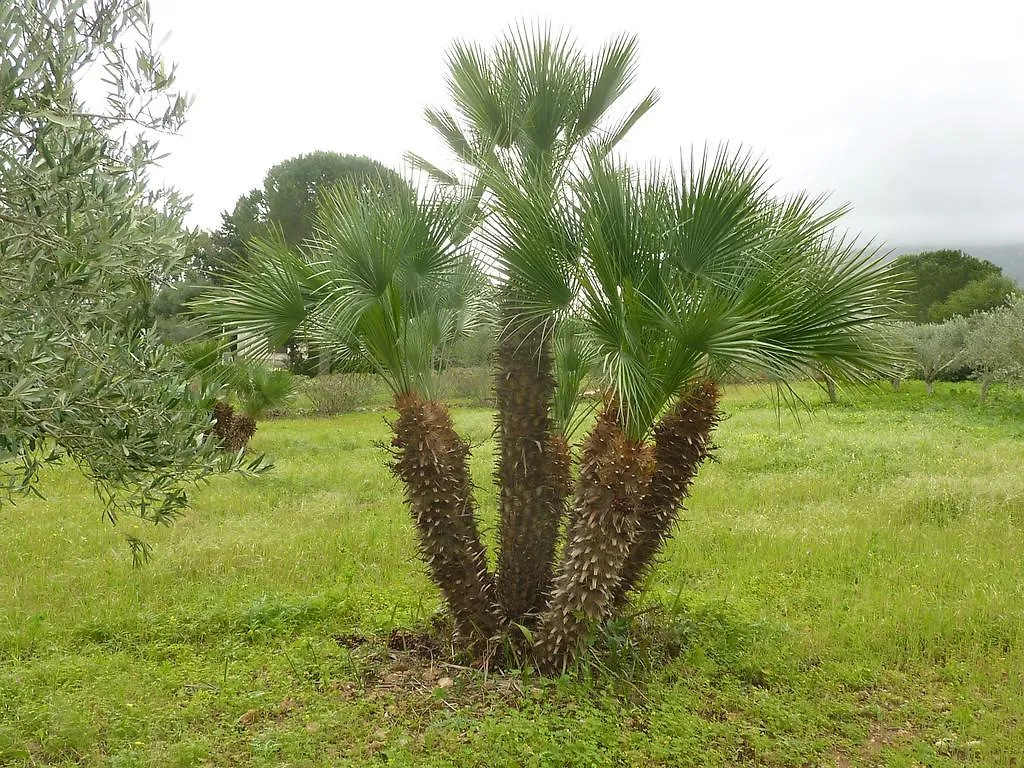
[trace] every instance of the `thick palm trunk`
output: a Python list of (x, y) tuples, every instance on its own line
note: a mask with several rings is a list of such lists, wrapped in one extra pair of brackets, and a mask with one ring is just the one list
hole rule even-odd
[(546, 323), (530, 326), (516, 325), (514, 312), (506, 311), (506, 330), (499, 342), (496, 390), (499, 453), (496, 477), (499, 488), (500, 538), (497, 583), (498, 595), (506, 620), (531, 625), (545, 602), (550, 591), (555, 548), (564, 507), (564, 461), (557, 440), (553, 440), (550, 407), (555, 387), (549, 338), (550, 330)]
[(256, 431), (256, 422), (252, 417), (242, 414), (235, 414), (232, 406), (223, 401), (216, 401), (213, 410), (213, 419), (214, 423), (210, 431), (220, 442), (221, 447), (225, 452), (234, 453), (246, 447)]
[(626, 437), (618, 425), (616, 409), (610, 407), (601, 416), (585, 443), (567, 540), (551, 598), (535, 634), (535, 653), (539, 667), (546, 672), (563, 671), (573, 661), (591, 629), (614, 610), (615, 589), (639, 525), (638, 503), (645, 495), (650, 479), (651, 454), (649, 448)]
[(674, 409), (661, 418), (654, 430), (654, 471), (648, 491), (640, 503), (640, 523), (616, 588), (615, 602), (621, 606), (630, 591), (638, 586), (655, 561), (655, 557), (671, 534), (683, 502), (701, 465), (708, 457), (712, 447), (711, 436), (720, 419), (718, 408), (719, 391), (713, 382), (704, 382), (679, 399)]
[(441, 590), (454, 618), (457, 634), (470, 646), (478, 650), (497, 634), (500, 623), (493, 578), (487, 567), (486, 554), (479, 535), (468, 463), (469, 448), (455, 431), (448, 410), (443, 404), (408, 394), (395, 398), (399, 418), (392, 424), (394, 453), (392, 472), (405, 483), (406, 498), (418, 533), (418, 542), (433, 581)]

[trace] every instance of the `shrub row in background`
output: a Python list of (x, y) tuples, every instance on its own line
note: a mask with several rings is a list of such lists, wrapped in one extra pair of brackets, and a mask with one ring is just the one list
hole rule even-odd
[[(392, 399), (382, 380), (374, 374), (360, 373), (334, 373), (300, 380), (298, 398), (293, 408), (275, 411), (276, 416), (308, 415), (325, 417), (362, 410), (391, 407)], [(439, 375), (437, 397), (466, 406), (483, 407), (493, 406), (494, 372), (489, 366), (448, 368)]]
[(387, 404), (389, 398), (386, 388), (376, 375), (364, 373), (336, 373), (305, 379), (300, 386), (301, 399), (299, 405), (301, 410), (315, 416), (329, 416)]
[(486, 366), (474, 367), (453, 367), (445, 369), (439, 376), (438, 395), (443, 400), (469, 406), (490, 407), (494, 405), (494, 370)]

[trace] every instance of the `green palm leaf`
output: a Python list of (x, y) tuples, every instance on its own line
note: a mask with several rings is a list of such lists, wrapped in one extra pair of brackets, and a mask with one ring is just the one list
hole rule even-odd
[(586, 93), (571, 133), (576, 138), (581, 138), (593, 131), (614, 103), (625, 94), (634, 80), (637, 57), (637, 38), (633, 35), (621, 35), (604, 46), (592, 59), (587, 69)]
[(223, 288), (211, 288), (204, 292), (195, 304), (196, 311), (215, 327), (220, 326), (227, 332), (244, 337), (249, 352), (255, 355), (268, 354), (275, 348), (282, 346), (305, 322), (318, 287), (314, 271), (299, 253), (290, 250), (278, 231), (267, 238), (257, 238), (249, 243), (249, 260), (230, 273)]
[(205, 316), (271, 351), (296, 333), (350, 367), (378, 372), (396, 393), (431, 394), (437, 360), (454, 339), (473, 330), (484, 296), (482, 277), (460, 232), (466, 215), (466, 199), (446, 189), (435, 189), (416, 199), (403, 190), (364, 190), (345, 186), (326, 195), (318, 215), (314, 243), (305, 251), (291, 251), (280, 241), (256, 241), (251, 262), (202, 303)]
[(552, 417), (559, 432), (570, 439), (587, 420), (598, 403), (592, 400), (588, 405), (582, 399), (583, 387), (596, 362), (594, 350), (584, 330), (575, 318), (568, 318), (559, 324), (554, 336), (553, 350), (556, 387), (552, 408)]
[(453, 174), (443, 170), (428, 161), (417, 154), (411, 152), (407, 152), (404, 157), (413, 169), (419, 171), (426, 173), (428, 177), (437, 183), (450, 186), (457, 186), (460, 180)]
[(477, 314), (482, 312), (483, 279), (460, 232), (465, 214), (466, 201), (443, 189), (435, 189), (414, 200), (402, 195), (367, 195), (355, 189), (340, 190), (325, 201), (318, 226), (318, 278), (324, 283), (324, 296), (311, 326), (318, 341), (347, 358), (379, 372), (396, 393), (415, 392), (432, 395), (435, 368), (444, 351), (455, 339), (473, 330)]
[[(653, 92), (620, 118), (612, 113), (633, 82), (636, 66), (636, 39), (628, 34), (615, 38), (593, 55), (586, 55), (569, 35), (545, 25), (518, 24), (490, 50), (466, 42), (455, 43), (448, 56), (448, 84), (455, 110), (428, 110), (428, 121), (480, 185), (478, 237), (489, 273), (508, 289), (505, 296), (515, 296), (517, 308), (533, 323), (566, 309), (577, 289), (565, 260), (573, 261), (578, 250), (578, 235), (565, 225), (574, 222), (569, 184), (574, 169), (598, 148), (605, 155), (658, 99)], [(437, 174), (436, 167), (417, 158), (416, 165), (436, 178), (451, 181), (456, 174)]]
[(771, 195), (764, 164), (747, 154), (719, 150), (712, 158), (706, 153), (678, 174), (667, 176), (653, 168), (644, 176), (612, 160), (597, 160), (572, 183), (582, 241), (575, 272), (580, 291), (573, 304), (619, 407), (625, 430), (637, 439), (646, 434), (665, 407), (696, 379), (733, 370), (768, 371), (777, 376), (804, 374), (822, 367), (853, 380), (875, 375), (887, 367), (892, 354), (878, 341), (877, 325), (890, 318), (897, 296), (898, 278), (877, 251), (835, 238), (830, 232), (843, 210), (826, 210), (823, 200), (800, 195), (780, 200)]

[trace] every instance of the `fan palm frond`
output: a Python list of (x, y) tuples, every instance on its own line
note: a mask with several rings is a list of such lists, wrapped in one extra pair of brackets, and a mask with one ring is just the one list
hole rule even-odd
[(257, 237), (248, 244), (249, 259), (227, 275), (223, 286), (205, 291), (194, 304), (194, 309), (214, 327), (220, 326), (225, 333), (234, 334), (246, 344), (248, 353), (256, 357), (269, 355), (274, 349), (283, 346), (301, 327), (307, 319), (310, 307), (314, 304), (318, 287), (315, 272), (301, 255), (288, 247), (279, 231), (274, 231), (267, 238)]
[(582, 398), (583, 388), (596, 363), (596, 356), (583, 331), (575, 319), (570, 318), (561, 322), (555, 332), (553, 344), (554, 374), (556, 387), (552, 407), (552, 417), (558, 432), (566, 438), (571, 439), (594, 411), (598, 401), (594, 400), (585, 403)]
[(434, 368), (444, 349), (458, 337), (472, 330), (482, 306), (483, 279), (459, 233), (465, 213), (463, 200), (444, 189), (434, 189), (413, 200), (403, 195), (368, 195), (356, 189), (340, 189), (324, 202), (318, 226), (317, 277), (325, 285), (324, 300), (318, 305), (312, 327), (318, 342), (380, 373), (398, 395), (408, 392), (432, 395)]
[(637, 38), (633, 35), (623, 34), (606, 44), (591, 58), (586, 70), (585, 94), (571, 131), (572, 138), (582, 138), (591, 133), (610, 109), (628, 90), (634, 81), (637, 59)]
[(414, 392), (427, 394), (433, 387), (433, 370), (440, 351), (474, 326), (473, 314), (481, 311), (481, 302), (466, 297), (482, 278), (459, 234), (465, 215), (465, 200), (446, 189), (434, 189), (417, 198), (401, 190), (365, 190), (344, 186), (326, 195), (317, 218), (315, 243), (306, 251), (292, 251), (280, 240), (257, 240), (252, 244), (253, 259), (200, 305), (207, 317), (246, 339), (246, 344), (269, 352), (296, 334), (355, 368), (379, 372), (396, 393)]
[(619, 409), (626, 434), (638, 440), (650, 430), (661, 412), (686, 388), (704, 376), (734, 369), (767, 371), (779, 376), (805, 375), (821, 366), (847, 379), (860, 380), (885, 370), (892, 355), (880, 342), (876, 325), (890, 317), (897, 297), (898, 277), (878, 251), (836, 238), (831, 229), (844, 209), (826, 209), (823, 199), (802, 195), (781, 199), (773, 198), (764, 163), (748, 154), (722, 148), (712, 157), (706, 153), (674, 177), (652, 169), (645, 177), (612, 160), (597, 160), (574, 184), (583, 243), (577, 267), (579, 315)]
[[(571, 258), (574, 246), (560, 225), (574, 219), (563, 209), (574, 204), (567, 196), (571, 173), (591, 154), (605, 155), (658, 100), (653, 91), (619, 119), (613, 113), (636, 78), (637, 40), (628, 34), (613, 39), (592, 55), (587, 55), (567, 32), (552, 29), (550, 25), (522, 23), (514, 26), (490, 49), (466, 42), (455, 43), (448, 56), (448, 86), (455, 110), (428, 110), (428, 120), (455, 155), (476, 177), (489, 214), (484, 236), (489, 272), (526, 301), (522, 308), (538, 321), (567, 306), (574, 288), (566, 283), (565, 258)], [(418, 166), (439, 179), (451, 180), (455, 174), (437, 174), (435, 166), (416, 159)]]
[(449, 186), (456, 186), (460, 183), (458, 177), (452, 173), (443, 170), (437, 166), (415, 153), (407, 152), (404, 157), (413, 170), (423, 172), (432, 180), (437, 183)]
[(601, 137), (594, 141), (591, 153), (598, 157), (604, 157), (613, 151), (639, 121), (649, 111), (660, 101), (660, 93), (656, 90), (652, 89), (645, 97), (617, 121), (602, 131)]

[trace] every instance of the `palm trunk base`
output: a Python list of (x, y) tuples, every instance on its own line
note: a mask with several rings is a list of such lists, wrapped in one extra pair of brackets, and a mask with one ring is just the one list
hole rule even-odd
[(432, 580), (440, 588), (454, 618), (457, 637), (466, 645), (477, 650), (487, 646), (499, 630), (500, 623), (493, 581), (478, 530), (468, 464), (469, 448), (455, 431), (445, 405), (410, 394), (395, 398), (399, 415), (393, 426), (394, 460), (390, 469), (404, 482), (407, 501), (417, 530), (419, 546)]
[[(399, 416), (393, 425), (395, 458), (391, 469), (404, 482), (421, 549), (433, 581), (439, 586), (454, 618), (457, 636), (477, 655), (491, 653), (502, 630), (514, 622), (530, 629), (525, 647), (543, 673), (559, 673), (573, 664), (592, 632), (627, 601), (629, 593), (640, 584), (669, 535), (698, 468), (710, 456), (712, 434), (720, 419), (717, 388), (710, 382), (693, 387), (655, 427), (653, 446), (632, 440), (623, 433), (615, 405), (607, 407), (584, 442), (562, 558), (545, 590), (536, 558), (503, 571), (507, 581), (494, 583), (477, 527), (468, 466), (469, 448), (454, 430), (446, 407), (410, 394), (396, 399)], [(572, 473), (567, 442), (551, 434), (535, 458), (545, 458), (549, 514), (555, 515), (551, 530), (530, 528), (523, 515), (506, 520), (503, 509), (503, 534), (516, 533), (502, 543), (505, 556), (515, 551), (535, 555), (538, 538), (553, 548)], [(516, 597), (521, 614), (509, 614), (510, 597)], [(545, 495), (535, 490), (529, 497), (536, 504)], [(516, 585), (533, 584), (533, 591), (516, 591)], [(511, 596), (500, 593), (502, 584)]]
[(616, 410), (612, 408), (603, 413), (585, 444), (570, 527), (551, 599), (541, 618), (535, 637), (534, 653), (540, 670), (549, 673), (564, 671), (575, 659), (590, 633), (600, 621), (608, 617), (614, 608), (615, 588), (639, 526), (638, 501), (644, 496), (650, 480), (651, 455), (648, 448), (627, 438), (618, 427)]
[(661, 418), (654, 430), (654, 471), (648, 492), (640, 502), (639, 528), (622, 571), (621, 578), (616, 587), (615, 602), (621, 606), (654, 565), (656, 556), (671, 534), (684, 500), (701, 465), (712, 453), (711, 437), (721, 418), (718, 408), (720, 393), (714, 382), (708, 381), (696, 386), (679, 400), (674, 409)]
[(235, 453), (247, 447), (257, 428), (255, 420), (250, 416), (235, 413), (231, 405), (223, 401), (216, 401), (213, 410), (213, 425), (208, 433), (213, 435), (219, 442), (222, 450), (229, 453)]

